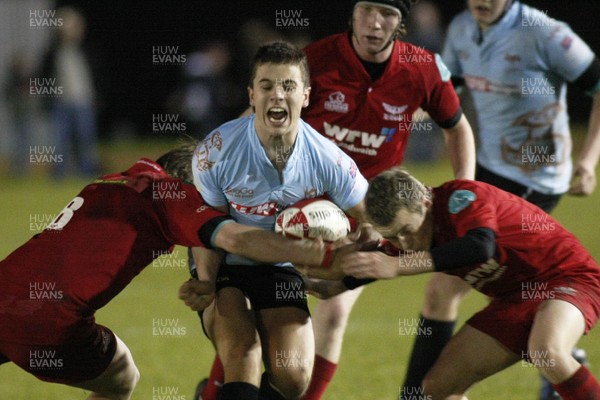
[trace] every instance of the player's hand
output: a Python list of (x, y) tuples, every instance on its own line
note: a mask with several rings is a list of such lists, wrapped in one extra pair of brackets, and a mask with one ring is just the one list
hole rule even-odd
[(344, 256), (341, 261), (342, 265), (342, 270), (346, 275), (350, 275), (359, 279), (371, 278), (378, 279), (389, 279), (397, 277), (400, 271), (398, 257), (394, 256), (390, 256), (378, 251), (358, 251)]
[(347, 254), (351, 253), (357, 249), (357, 244), (350, 241), (339, 240), (332, 244), (331, 247), (333, 254), (333, 258), (330, 264), (325, 268), (321, 266), (317, 267), (303, 266), (295, 266), (297, 270), (301, 272), (305, 276), (311, 278), (331, 280), (341, 280), (345, 275), (342, 269), (342, 258)]
[(335, 281), (329, 280), (314, 279), (312, 278), (304, 277), (304, 282), (306, 291), (310, 294), (320, 299), (328, 299), (337, 295), (347, 290), (346, 286), (339, 280)]
[(184, 283), (180, 288), (178, 294), (179, 299), (183, 300), (186, 305), (194, 311), (202, 311), (211, 304), (215, 297), (215, 287), (213, 283), (206, 281), (202, 281), (193, 279)]
[(575, 196), (587, 196), (593, 193), (596, 185), (596, 180), (595, 169), (579, 162), (575, 167), (575, 168), (568, 193)]
[(378, 231), (377, 232), (371, 224), (367, 223), (361, 223), (355, 232), (354, 232), (347, 236), (353, 241), (359, 244), (370, 242), (376, 242), (384, 238)]

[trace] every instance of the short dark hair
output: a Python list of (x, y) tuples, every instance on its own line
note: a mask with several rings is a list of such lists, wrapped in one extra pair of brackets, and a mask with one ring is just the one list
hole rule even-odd
[(422, 183), (412, 176), (405, 170), (399, 167), (396, 167), (378, 174), (370, 183), (365, 199), (365, 203), (367, 218), (376, 225), (382, 227), (386, 227), (391, 225), (395, 219), (398, 211), (402, 209), (406, 209), (411, 212), (421, 211), (422, 199), (426, 197), (430, 197), (430, 192)]
[(252, 60), (251, 71), (249, 86), (252, 87), (258, 67), (263, 64), (269, 63), (278, 64), (289, 64), (298, 66), (300, 69), (304, 86), (309, 88), (310, 84), (310, 79), (307, 58), (303, 51), (299, 49), (291, 43), (282, 41), (276, 41), (260, 46)]
[(195, 139), (188, 138), (180, 145), (159, 157), (155, 162), (160, 165), (166, 173), (172, 177), (180, 179), (186, 182), (193, 182), (192, 163), (192, 159), (198, 143)]

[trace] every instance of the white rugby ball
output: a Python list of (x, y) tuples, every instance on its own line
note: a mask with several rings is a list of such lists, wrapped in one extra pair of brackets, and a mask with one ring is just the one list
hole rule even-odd
[(321, 237), (326, 241), (334, 241), (344, 237), (350, 232), (350, 223), (346, 215), (340, 208), (330, 201), (317, 198), (315, 199), (305, 199), (281, 211), (276, 218), (275, 231), (282, 234), (286, 237), (315, 239)]

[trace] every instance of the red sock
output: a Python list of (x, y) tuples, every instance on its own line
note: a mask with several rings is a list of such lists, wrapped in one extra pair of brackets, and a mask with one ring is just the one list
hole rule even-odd
[(304, 395), (303, 394), (302, 400), (318, 400), (321, 398), (333, 376), (337, 367), (337, 364), (333, 363), (318, 355), (315, 355), (315, 359), (313, 371), (309, 387)]
[(572, 377), (558, 384), (552, 384), (553, 388), (559, 393), (563, 400), (591, 400), (600, 399), (600, 386), (598, 382), (586, 367), (581, 366)]
[(215, 356), (208, 380), (207, 384), (201, 394), (203, 400), (217, 400), (224, 382), (224, 371), (223, 366), (218, 356)]

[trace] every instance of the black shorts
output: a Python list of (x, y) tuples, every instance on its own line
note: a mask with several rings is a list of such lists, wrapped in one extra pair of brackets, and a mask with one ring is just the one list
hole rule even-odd
[[(229, 287), (238, 288), (249, 300), (255, 313), (263, 309), (286, 307), (296, 307), (310, 315), (303, 278), (297, 271), (290, 267), (280, 267), (269, 265), (226, 265), (222, 264), (219, 268), (216, 283), (216, 291)], [(203, 319), (203, 311), (199, 311), (199, 315), (204, 333), (208, 338)]]
[(498, 175), (478, 164), (477, 164), (475, 180), (487, 183), (508, 192), (523, 198), (533, 204), (537, 206), (549, 214), (557, 205), (562, 196), (561, 194), (551, 195), (540, 193), (516, 182)]
[(307, 295), (302, 277), (297, 271), (290, 267), (280, 267), (269, 265), (220, 265), (215, 287), (217, 292), (226, 287), (235, 287), (242, 291), (249, 300), (254, 310), (258, 311), (263, 309), (285, 307), (294, 307), (299, 308), (309, 313), (307, 302)]

